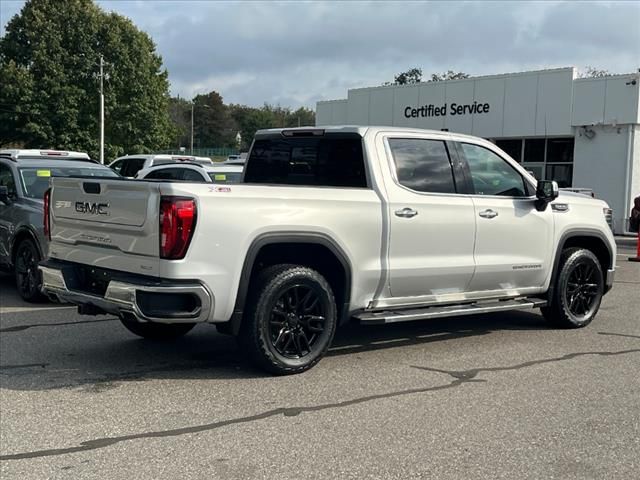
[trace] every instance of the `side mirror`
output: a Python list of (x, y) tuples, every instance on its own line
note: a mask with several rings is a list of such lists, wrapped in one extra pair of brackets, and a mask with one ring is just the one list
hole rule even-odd
[(12, 199), (9, 195), (8, 187), (6, 186), (0, 186), (0, 201), (4, 203), (6, 205), (8, 205), (12, 203)]
[(546, 205), (558, 197), (559, 193), (559, 189), (558, 185), (556, 181), (546, 180), (539, 180), (537, 184), (536, 191), (536, 199), (537, 197), (536, 205), (538, 209), (542, 211), (546, 209)]

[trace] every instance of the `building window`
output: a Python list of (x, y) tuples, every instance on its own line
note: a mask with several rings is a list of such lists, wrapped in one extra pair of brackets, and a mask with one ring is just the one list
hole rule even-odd
[(522, 139), (506, 139), (502, 140), (497, 140), (496, 145), (500, 148), (516, 161), (520, 163), (522, 162)]
[(563, 138), (537, 138), (515, 139), (501, 139), (495, 140), (496, 145), (522, 164), (524, 168), (530, 172), (538, 179), (555, 180), (561, 188), (572, 187), (574, 147), (574, 137), (565, 137)]
[(524, 157), (523, 161), (526, 163), (535, 163), (544, 162), (545, 152), (545, 139), (525, 139), (524, 142)]

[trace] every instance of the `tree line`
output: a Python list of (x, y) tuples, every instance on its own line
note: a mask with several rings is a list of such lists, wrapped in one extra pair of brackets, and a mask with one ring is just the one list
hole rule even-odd
[[(171, 121), (175, 128), (171, 141), (171, 145), (190, 147), (191, 138), (191, 115), (193, 107), (194, 148), (213, 146), (220, 147), (236, 147), (246, 151), (256, 131), (263, 128), (277, 128), (315, 125), (315, 112), (309, 108), (301, 107), (295, 110), (285, 107), (266, 104), (261, 107), (253, 107), (236, 104), (225, 105), (222, 97), (216, 90), (205, 94), (196, 95), (191, 101), (180, 97), (174, 97), (169, 99), (169, 113)], [(236, 138), (240, 132), (241, 144), (237, 145)]]

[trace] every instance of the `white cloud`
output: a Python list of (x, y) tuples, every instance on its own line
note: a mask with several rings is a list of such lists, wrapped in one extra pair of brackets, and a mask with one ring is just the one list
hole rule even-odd
[[(422, 67), (425, 74), (451, 69), (474, 74), (488, 74), (563, 66), (592, 66), (618, 72), (634, 71), (640, 64), (640, 3), (630, 2), (599, 3), (593, 2), (314, 2), (307, 3), (241, 2), (201, 2), (101, 1), (103, 8), (116, 11), (129, 17), (153, 38), (169, 72), (173, 93), (188, 97), (215, 88), (227, 102), (260, 105), (265, 102), (294, 106), (303, 105), (314, 106), (316, 99), (345, 97), (348, 88), (376, 85), (392, 79), (394, 74), (414, 66)], [(18, 11), (22, 3), (2, 1), (1, 24), (8, 20), (5, 10)]]

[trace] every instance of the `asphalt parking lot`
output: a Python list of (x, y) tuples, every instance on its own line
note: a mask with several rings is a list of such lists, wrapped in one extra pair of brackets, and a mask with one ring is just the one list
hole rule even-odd
[(598, 317), (586, 330), (554, 330), (547, 327), (538, 313), (516, 312), (379, 327), (349, 327), (339, 332), (329, 356), (306, 374), (278, 378), (267, 376), (249, 366), (231, 338), (219, 335), (212, 326), (202, 325), (175, 343), (153, 343), (133, 337), (113, 316), (81, 317), (69, 306), (27, 305), (18, 299), (9, 276), (0, 277), (0, 478), (5, 479), (63, 479), (74, 478), (149, 479), (349, 478), (398, 479), (431, 478), (437, 479), (498, 478), (636, 479), (640, 468), (640, 265), (625, 261), (631, 251), (620, 249), (615, 287), (605, 298)]

